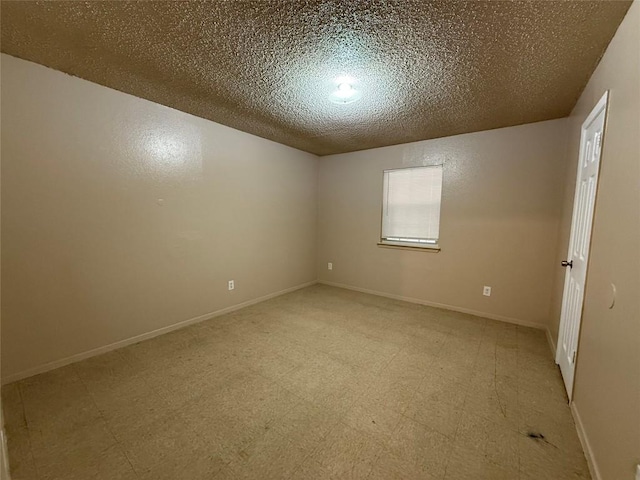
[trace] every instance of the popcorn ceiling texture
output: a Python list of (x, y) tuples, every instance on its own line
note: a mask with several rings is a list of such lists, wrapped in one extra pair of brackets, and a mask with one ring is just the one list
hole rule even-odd
[[(318, 155), (334, 154), (568, 116), (630, 5), (631, 1), (313, 1), (309, 0), (239, 1), (203, 2), (2, 2), (1, 49), (6, 53)], [(347, 73), (358, 81), (353, 85), (363, 91), (363, 99), (348, 105), (335, 105), (328, 100), (336, 77)]]

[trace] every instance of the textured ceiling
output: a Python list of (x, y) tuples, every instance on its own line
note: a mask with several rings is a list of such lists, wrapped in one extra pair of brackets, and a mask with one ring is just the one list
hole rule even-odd
[[(628, 8), (631, 1), (388, 1), (239, 0), (207, 2), (1, 2), (2, 51), (85, 79), (319, 155), (332, 154), (550, 119), (568, 115)], [(362, 94), (361, 100), (344, 106), (329, 102), (329, 95), (335, 88), (335, 77), (349, 74)]]

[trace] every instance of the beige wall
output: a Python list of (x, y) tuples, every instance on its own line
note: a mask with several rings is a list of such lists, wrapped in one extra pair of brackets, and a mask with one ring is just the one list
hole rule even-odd
[[(596, 206), (574, 391), (574, 406), (581, 420), (597, 467), (603, 480), (633, 478), (635, 464), (640, 462), (640, 3), (635, 1), (570, 116), (570, 146), (562, 224), (557, 261), (561, 260), (567, 252), (575, 185), (581, 125), (604, 92), (610, 90), (609, 107)], [(553, 338), (557, 338), (565, 272), (558, 272), (555, 285), (551, 322)], [(617, 286), (616, 306), (610, 310), (611, 282)]]
[[(308, 282), (316, 280), (317, 157), (30, 63), (2, 54), (2, 377), (6, 378), (67, 357)], [(236, 290), (227, 292), (228, 279), (235, 279)]]
[[(557, 120), (326, 157), (320, 160), (319, 187), (319, 280), (455, 307), (486, 315), (545, 327), (548, 321), (558, 225), (562, 200), (566, 143), (566, 119)], [(386, 169), (444, 162), (444, 182), (441, 216), (440, 253), (408, 251), (378, 247), (382, 196), (382, 171)], [(493, 287), (492, 297), (483, 297), (482, 291), (484, 284)], [(333, 271), (327, 271), (327, 262), (333, 262)]]

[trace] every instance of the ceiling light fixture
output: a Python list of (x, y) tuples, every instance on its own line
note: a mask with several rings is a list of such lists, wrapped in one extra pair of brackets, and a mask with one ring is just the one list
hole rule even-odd
[(347, 104), (352, 103), (360, 99), (362, 95), (360, 91), (354, 88), (352, 84), (352, 80), (344, 78), (340, 78), (336, 80), (337, 86), (336, 90), (331, 93), (329, 97), (330, 101), (337, 104)]

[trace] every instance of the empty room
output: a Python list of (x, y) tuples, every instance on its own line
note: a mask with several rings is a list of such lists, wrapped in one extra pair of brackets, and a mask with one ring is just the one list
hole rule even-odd
[(1, 1), (0, 342), (1, 375), (0, 478), (8, 480), (640, 480), (640, 0), (397, 0), (124, 1)]

